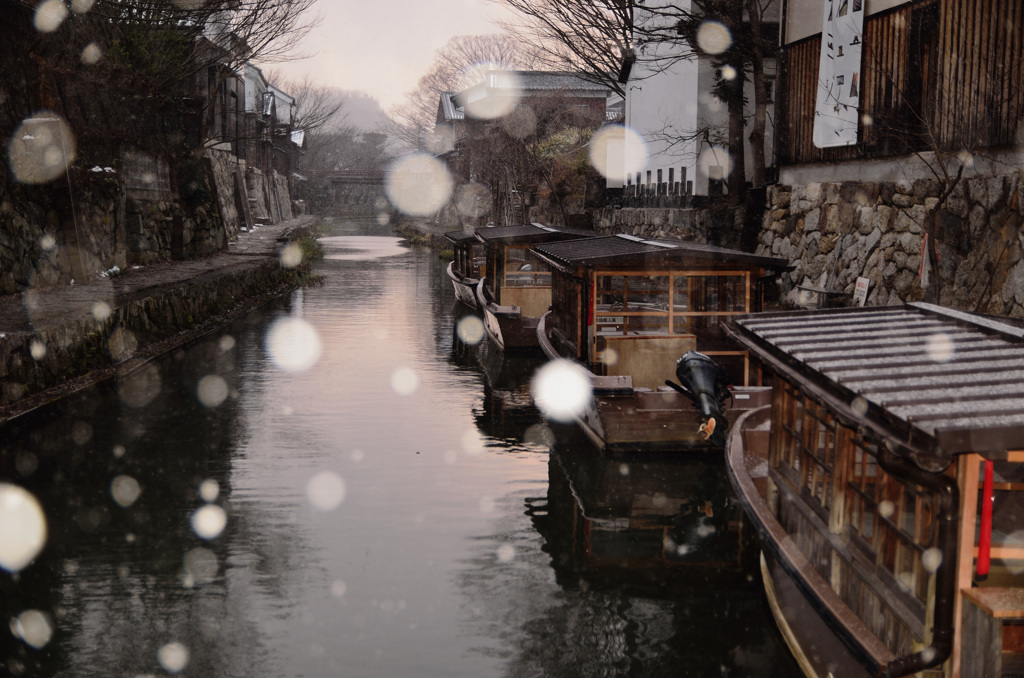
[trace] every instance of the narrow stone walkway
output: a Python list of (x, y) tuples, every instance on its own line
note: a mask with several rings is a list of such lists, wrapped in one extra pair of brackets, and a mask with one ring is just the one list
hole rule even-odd
[(203, 259), (166, 262), (154, 265), (130, 268), (115, 277), (79, 282), (74, 284), (27, 290), (20, 294), (0, 297), (0, 342), (6, 333), (29, 332), (41, 332), (85, 318), (95, 316), (97, 304), (106, 304), (111, 313), (124, 301), (148, 295), (158, 288), (194, 282), (197, 278), (222, 275), (252, 265), (252, 258), (275, 257), (282, 244), (279, 239), (292, 229), (313, 224), (314, 216), (303, 216), (292, 220), (273, 225), (265, 225), (248, 232), (241, 232), (237, 241), (230, 243), (227, 252)]
[(204, 259), (168, 262), (130, 269), (116, 276), (30, 290), (0, 298), (0, 422), (96, 381), (115, 371), (129, 370), (184, 341), (221, 315), (286, 283), (288, 275), (278, 264), (278, 255), (291, 230), (314, 225), (315, 217), (304, 216), (274, 225), (265, 225), (239, 235), (226, 252)]

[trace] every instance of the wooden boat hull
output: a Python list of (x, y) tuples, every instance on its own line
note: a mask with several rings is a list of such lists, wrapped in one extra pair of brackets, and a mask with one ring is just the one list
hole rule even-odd
[(453, 285), (456, 299), (468, 307), (475, 310), (479, 310), (476, 294), (476, 287), (479, 279), (466, 276), (454, 269), (455, 261), (449, 263), (446, 273)]
[(772, 513), (767, 501), (770, 407), (766, 406), (743, 414), (731, 429), (726, 446), (726, 468), (738, 498), (760, 537), (762, 546), (762, 574), (767, 598), (780, 630), (807, 678), (831, 675), (835, 678), (865, 678), (878, 675), (879, 669), (896, 658), (864, 625), (817, 572)]
[(497, 304), (489, 294), (482, 278), (475, 287), (476, 302), (484, 317), (484, 324), (487, 334), (501, 350), (509, 352), (538, 350), (539, 346), (537, 339), (537, 329), (538, 318), (523, 316), (519, 306), (504, 306)]
[[(666, 386), (656, 390), (634, 388), (632, 378), (627, 376), (601, 376), (590, 373), (593, 397), (585, 410), (575, 417), (576, 423), (599, 450), (610, 453), (693, 451), (721, 452), (721, 447), (706, 439), (700, 431), (702, 422), (698, 410), (688, 398)], [(733, 390), (732, 407), (726, 409), (726, 418), (731, 421), (743, 411), (769, 403), (770, 389), (766, 387), (738, 387)], [(536, 331), (538, 345), (549, 359), (560, 358), (546, 333), (545, 320), (542, 316)]]

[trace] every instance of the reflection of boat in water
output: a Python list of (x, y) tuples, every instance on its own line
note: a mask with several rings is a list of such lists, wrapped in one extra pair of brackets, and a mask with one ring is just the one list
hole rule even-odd
[(538, 342), (548, 359), (566, 358), (586, 365), (595, 396), (589, 408), (578, 416), (576, 421), (598, 447), (608, 451), (636, 451), (721, 448), (721, 439), (705, 436), (705, 419), (691, 401), (667, 386), (678, 360), (692, 350), (708, 356), (725, 369), (734, 385), (730, 404), (733, 409), (745, 409), (755, 404), (763, 389), (749, 386), (760, 377), (749, 370), (746, 351), (732, 344), (722, 333), (722, 323), (727, 317), (761, 309), (766, 272), (785, 269), (787, 261), (694, 243), (655, 241), (621, 235), (536, 245), (535, 252), (551, 269), (552, 308), (538, 323)]
[(454, 231), (443, 234), (453, 244), (453, 258), (445, 271), (452, 283), (457, 300), (472, 309), (479, 309), (476, 297), (476, 287), (480, 279), (484, 277), (486, 268), (482, 243), (477, 239), (474, 231)]
[(808, 676), (904, 676), (934, 668), (936, 676), (1021, 676), (1024, 660), (1024, 592), (1020, 574), (1024, 568), (1024, 333), (1020, 328), (926, 304), (763, 314), (735, 318), (731, 331), (773, 377), (772, 405), (746, 414), (730, 432), (726, 462), (733, 483), (762, 539), (763, 575), (779, 626)]
[(474, 411), (477, 426), (481, 432), (493, 438), (522, 442), (529, 428), (541, 421), (541, 416), (535, 405), (530, 389), (531, 378), (542, 359), (535, 356), (519, 354), (506, 354), (491, 342), (483, 341), (475, 349), (475, 358), (484, 378), (483, 400), (480, 409)]
[[(783, 642), (778, 638), (757, 577), (757, 537), (748, 527), (723, 470), (722, 458), (651, 455), (636, 455), (627, 461), (588, 453), (589, 444), (576, 427), (556, 426), (555, 446), (550, 456), (547, 495), (526, 500), (527, 511), (543, 540), (566, 605), (581, 597), (604, 604), (572, 608), (571, 624), (544, 626), (545, 652), (569, 654), (578, 664), (577, 670), (543, 675), (601, 675), (632, 676), (709, 675), (790, 676), (796, 670)], [(605, 665), (599, 670), (593, 658), (601, 658)]]
[(563, 445), (556, 443), (549, 483), (548, 511), (560, 525), (558, 532), (546, 536), (557, 549), (556, 566), (576, 578), (584, 578), (593, 585), (629, 583), (639, 587), (682, 585), (688, 571), (707, 570), (718, 576), (738, 576), (742, 570), (746, 547), (756, 552), (757, 544), (744, 536), (742, 508), (733, 495), (721, 458), (646, 456), (615, 458), (564, 450)]
[(476, 236), (485, 248), (487, 275), (481, 279), (476, 288), (477, 304), (484, 314), (487, 333), (502, 350), (511, 351), (537, 349), (536, 327), (538, 318), (551, 305), (551, 276), (546, 264), (534, 255), (533, 248), (541, 243), (592, 237), (595, 233), (591, 230), (552, 227), (536, 223), (512, 226), (476, 229)]

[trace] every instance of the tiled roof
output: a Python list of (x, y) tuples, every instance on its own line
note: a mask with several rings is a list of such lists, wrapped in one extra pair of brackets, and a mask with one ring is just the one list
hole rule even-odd
[(756, 314), (733, 319), (733, 335), (757, 355), (803, 387), (825, 394), (841, 417), (846, 416), (857, 426), (870, 426), (903, 446), (920, 465), (934, 471), (947, 465), (952, 454), (967, 452), (998, 452), (1024, 448), (1024, 329), (987, 318), (924, 303), (893, 307), (857, 308)]
[(486, 243), (503, 242), (540, 242), (570, 238), (586, 238), (594, 236), (595, 232), (591, 230), (554, 227), (535, 223), (500, 227), (493, 227), (477, 229), (476, 233), (479, 240)]
[(488, 86), (497, 89), (508, 88), (529, 91), (550, 90), (555, 91), (559, 90), (590, 91), (597, 93), (608, 93), (611, 89), (607, 86), (591, 82), (574, 73), (564, 72), (529, 71), (490, 71), (487, 76)]
[(655, 260), (701, 259), (758, 265), (766, 268), (785, 269), (789, 263), (783, 259), (755, 255), (750, 253), (691, 242), (650, 240), (620, 234), (592, 238), (585, 241), (575, 241), (546, 244), (536, 248), (539, 253), (564, 266), (569, 267), (640, 263), (649, 263)]

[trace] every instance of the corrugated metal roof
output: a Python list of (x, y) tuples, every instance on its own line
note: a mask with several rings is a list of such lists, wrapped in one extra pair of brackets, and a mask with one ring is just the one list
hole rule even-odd
[(589, 91), (598, 94), (606, 94), (611, 91), (608, 86), (589, 81), (576, 74), (568, 72), (526, 71), (488, 71), (487, 76), (487, 86), (496, 89), (512, 89), (526, 91), (554, 91), (558, 90)]
[(595, 232), (591, 230), (556, 227), (535, 223), (529, 224), (476, 229), (477, 238), (486, 243), (506, 242), (504, 243), (515, 242), (530, 243), (569, 238), (586, 238), (595, 236)]
[(471, 230), (463, 230), (461, 231), (454, 231), (446, 232), (443, 234), (445, 238), (454, 243), (461, 243), (469, 241), (477, 241), (475, 231)]
[(461, 120), (465, 120), (465, 113), (463, 109), (456, 104), (453, 100), (454, 92), (441, 92), (439, 101), (440, 109), (444, 121), (448, 122)]
[(788, 261), (784, 259), (754, 255), (750, 253), (691, 242), (652, 240), (647, 240), (627, 235), (619, 234), (592, 238), (585, 241), (570, 241), (540, 245), (535, 250), (557, 265), (568, 268), (608, 265), (629, 265), (635, 263), (649, 263), (655, 260), (673, 261), (690, 258), (717, 261), (728, 261), (745, 264), (751, 264), (773, 269), (783, 269), (788, 267)]
[(756, 354), (805, 388), (828, 394), (837, 413), (907, 446), (918, 463), (930, 469), (943, 468), (954, 454), (966, 452), (996, 452), (1024, 448), (1024, 328), (928, 304), (911, 304), (905, 306), (757, 314), (732, 319), (734, 336)]

